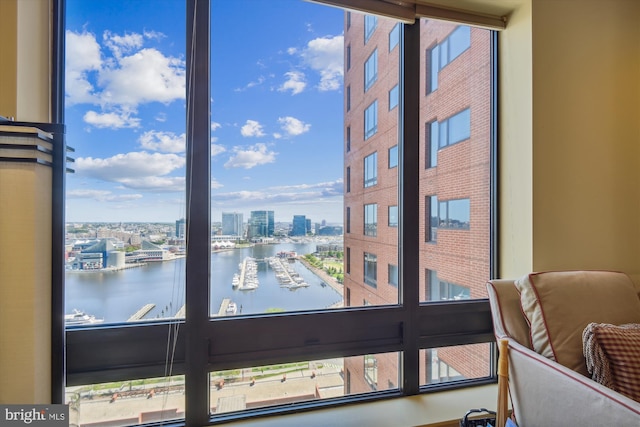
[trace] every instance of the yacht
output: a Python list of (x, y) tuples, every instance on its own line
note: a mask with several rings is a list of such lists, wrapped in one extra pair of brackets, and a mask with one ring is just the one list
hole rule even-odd
[(71, 314), (65, 314), (64, 321), (65, 319), (65, 326), (81, 325), (101, 323), (105, 320), (103, 319), (96, 319), (94, 315), (90, 315), (80, 310), (74, 309), (74, 312)]

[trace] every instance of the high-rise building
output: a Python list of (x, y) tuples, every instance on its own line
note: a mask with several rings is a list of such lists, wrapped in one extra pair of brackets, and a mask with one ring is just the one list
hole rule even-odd
[(305, 215), (294, 215), (293, 218), (292, 228), (291, 235), (294, 236), (302, 236), (306, 235), (307, 231), (307, 220)]
[(244, 234), (243, 217), (243, 213), (233, 212), (222, 212), (222, 229), (221, 231), (223, 235), (241, 236)]
[(264, 210), (260, 211), (251, 211), (248, 230), (248, 238), (251, 239), (265, 237), (273, 237), (275, 228), (274, 211), (269, 211)]
[[(420, 90), (420, 182), (410, 184), (419, 186), (421, 204), (419, 215), (424, 220), (420, 229), (420, 277), (419, 290), (422, 302), (486, 297), (485, 284), (490, 272), (490, 148), (491, 74), (490, 31), (433, 20), (421, 19), (415, 24), (420, 26), (421, 75)], [(399, 304), (398, 235), (399, 213), (398, 209), (399, 149), (398, 134), (399, 108), (401, 25), (392, 20), (347, 12), (345, 20), (344, 104), (345, 148), (344, 238), (345, 254), (344, 300), (346, 306)], [(465, 347), (421, 350), (421, 384), (488, 375), (489, 353), (486, 346), (476, 352)], [(398, 369), (398, 354), (384, 354), (345, 360), (345, 368), (353, 382), (344, 385), (350, 392), (397, 387)]]
[(175, 236), (178, 238), (185, 238), (186, 232), (185, 224), (185, 220), (186, 219), (182, 218), (178, 220), (176, 220), (175, 227)]

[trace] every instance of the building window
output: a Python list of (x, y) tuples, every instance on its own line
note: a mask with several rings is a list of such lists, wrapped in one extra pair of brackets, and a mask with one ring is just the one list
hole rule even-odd
[(439, 228), (456, 229), (470, 229), (470, 199), (458, 199), (456, 200), (439, 201)]
[(427, 79), (428, 83), (428, 93), (435, 91), (438, 86), (438, 76), (440, 71), (471, 46), (470, 27), (466, 26), (458, 26), (449, 36), (440, 43), (432, 48), (429, 52), (428, 59), (429, 63), (427, 67), (429, 71), (429, 75)]
[(351, 172), (351, 168), (347, 166), (346, 171), (346, 192), (349, 193), (350, 191)]
[(349, 111), (351, 110), (351, 87), (349, 86), (347, 86), (346, 91), (346, 110)]
[(388, 223), (389, 227), (397, 227), (398, 225), (398, 207), (399, 206), (395, 205), (393, 206), (389, 206), (388, 211)]
[(352, 12), (348, 11), (346, 13), (346, 17), (347, 25), (346, 23), (347, 29), (348, 30), (349, 30), (351, 26), (351, 13)]
[(365, 140), (366, 140), (376, 134), (377, 130), (378, 120), (378, 103), (376, 99), (369, 107), (367, 107), (364, 113), (364, 126)]
[(351, 222), (350, 207), (347, 207), (346, 210), (346, 232), (349, 233), (351, 232)]
[(364, 72), (365, 72), (364, 79), (364, 88), (365, 92), (374, 84), (377, 79), (378, 62), (378, 58), (377, 49), (375, 49), (369, 57), (365, 63)]
[(425, 240), (427, 242), (437, 242), (437, 231), (439, 222), (438, 211), (438, 201), (437, 196), (426, 196), (425, 205), (426, 218), (426, 222), (425, 233), (426, 233)]
[(372, 390), (377, 390), (378, 366), (376, 357), (372, 355), (364, 355), (364, 374), (365, 380), (371, 389)]
[(351, 151), (351, 129), (349, 125), (346, 129), (346, 151), (349, 152)]
[(442, 148), (470, 138), (470, 127), (471, 123), (470, 116), (470, 109), (468, 108), (443, 121), (438, 124), (439, 130), (438, 129), (439, 137), (439, 146)]
[(427, 123), (425, 133), (426, 131), (426, 157), (425, 162), (426, 168), (431, 168), (437, 166), (438, 153), (439, 147), (439, 126), (437, 121), (432, 121), (434, 122)]
[(377, 26), (377, 17), (373, 15), (365, 15), (364, 18), (364, 40), (365, 44), (366, 44), (374, 32)]
[(351, 248), (349, 247), (346, 248), (345, 261), (345, 270), (346, 274), (350, 274), (351, 273), (350, 268), (351, 252)]
[(346, 69), (349, 70), (350, 70), (351, 66), (351, 45), (348, 45), (346, 48)]
[(389, 51), (391, 51), (397, 46), (399, 42), (400, 29), (400, 25), (398, 22), (392, 29), (389, 34)]
[(373, 254), (365, 252), (364, 255), (364, 281), (366, 284), (375, 288), (377, 287), (377, 256)]
[(368, 156), (364, 158), (364, 188), (369, 187), (377, 185), (377, 151)]
[(377, 204), (365, 204), (364, 207), (364, 235), (369, 236), (377, 236)]
[(388, 165), (389, 169), (394, 168), (398, 166), (398, 147), (399, 146), (395, 145), (389, 149), (388, 152)]
[(388, 284), (389, 284), (395, 287), (398, 287), (398, 266), (396, 265), (389, 264), (388, 267)]
[(436, 271), (427, 269), (427, 281), (428, 285), (427, 294), (427, 301), (440, 301), (461, 300), (470, 299), (471, 295), (470, 288), (439, 279)]
[(389, 110), (393, 110), (394, 108), (398, 106), (399, 98), (399, 94), (398, 85), (395, 85), (389, 92)]

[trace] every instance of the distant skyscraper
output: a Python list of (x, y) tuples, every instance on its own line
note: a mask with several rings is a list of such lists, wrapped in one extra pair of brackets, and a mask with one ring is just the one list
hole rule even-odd
[(311, 219), (307, 218), (306, 221), (306, 233), (311, 233), (312, 229), (311, 223)]
[(302, 236), (306, 235), (307, 231), (307, 225), (306, 227), (307, 221), (305, 215), (293, 215), (293, 222), (291, 236)]
[(251, 216), (249, 222), (248, 238), (273, 237), (275, 228), (274, 215), (274, 211), (251, 211)]
[(243, 236), (243, 214), (235, 212), (222, 212), (222, 234), (226, 235)]
[(176, 220), (175, 227), (176, 225), (175, 232), (175, 236), (179, 238), (184, 238), (186, 233), (185, 228), (185, 220), (183, 217), (182, 219)]

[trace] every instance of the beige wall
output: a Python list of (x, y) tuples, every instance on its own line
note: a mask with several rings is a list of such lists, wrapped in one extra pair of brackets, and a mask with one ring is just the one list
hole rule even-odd
[(51, 7), (50, 0), (0, 0), (0, 59), (0, 116), (11, 117), (18, 121), (50, 122), (50, 66), (51, 60), (49, 48), (50, 44), (50, 23)]
[[(0, 403), (49, 403), (51, 399), (51, 214), (52, 209), (51, 188), (52, 168), (40, 164), (0, 162), (0, 205), (2, 209), (0, 216)], [(49, 122), (49, 55), (50, 7), (49, 0), (0, 0), (0, 111), (0, 115), (22, 121)], [(26, 139), (0, 135), (8, 143), (25, 143)], [(33, 144), (48, 145), (40, 140), (33, 140)], [(13, 155), (7, 150), (3, 155)]]

